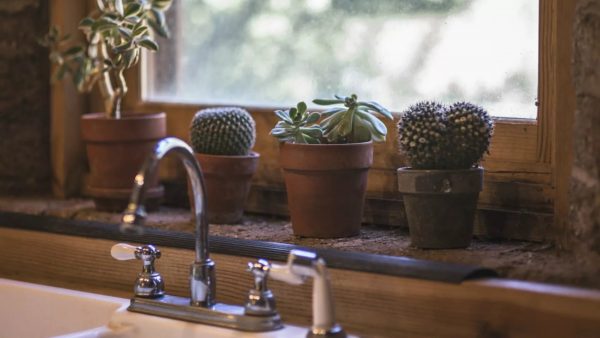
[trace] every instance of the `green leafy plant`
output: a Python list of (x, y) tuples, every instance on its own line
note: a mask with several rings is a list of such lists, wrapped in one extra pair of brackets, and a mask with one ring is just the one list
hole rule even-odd
[(284, 111), (279, 110), (274, 113), (281, 119), (270, 133), (283, 142), (316, 144), (321, 143), (328, 143), (332, 144), (368, 142), (372, 140), (376, 142), (386, 141), (387, 129), (385, 125), (375, 114), (379, 114), (392, 120), (391, 112), (375, 101), (358, 101), (357, 95), (353, 94), (347, 97), (335, 95), (335, 99), (317, 99), (313, 100), (315, 104), (327, 106), (334, 105), (343, 105), (339, 107), (332, 107), (320, 113), (309, 113), (304, 102), (298, 103), (297, 107)]
[(53, 78), (59, 80), (68, 75), (72, 77), (75, 84), (80, 92), (90, 92), (97, 82), (104, 101), (105, 110), (107, 117), (120, 118), (121, 114), (121, 103), (128, 90), (124, 75), (125, 70), (137, 64), (142, 48), (153, 51), (158, 51), (158, 45), (152, 37), (152, 31), (164, 37), (169, 35), (164, 12), (170, 7), (172, 0), (96, 0), (98, 9), (80, 21), (79, 28), (84, 35), (86, 40), (84, 44), (73, 43), (68, 35), (62, 35), (58, 27), (52, 27), (47, 35), (39, 42), (50, 49), (50, 60), (57, 65)]
[(374, 113), (378, 113), (391, 120), (393, 119), (391, 112), (387, 109), (378, 103), (373, 101), (358, 101), (357, 95), (353, 94), (350, 97), (344, 97), (335, 95), (335, 99), (314, 99), (313, 103), (326, 106), (333, 105), (344, 105), (341, 107), (334, 107), (326, 110), (321, 113), (323, 119), (320, 124), (324, 136), (329, 143), (351, 143), (366, 142), (372, 140), (376, 142), (384, 142), (387, 134), (387, 129), (384, 123), (379, 120)]
[(322, 131), (318, 125), (310, 125), (317, 122), (320, 117), (319, 113), (311, 113), (307, 111), (307, 106), (305, 102), (299, 102), (296, 107), (291, 108), (288, 110), (278, 110), (274, 113), (281, 119), (271, 131), (271, 135), (283, 142), (300, 143), (319, 144), (322, 136)]
[(425, 101), (416, 104), (408, 108), (402, 115), (398, 123), (399, 145), (401, 150), (407, 157), (412, 167), (416, 169), (467, 169), (477, 165), (489, 148), (490, 140), (493, 134), (493, 121), (485, 109), (479, 106), (466, 102), (457, 102), (447, 108), (436, 102)]
[(192, 121), (190, 128), (190, 137), (192, 146), (195, 152), (204, 154), (221, 155), (248, 155), (255, 143), (256, 133), (255, 122), (249, 113), (245, 109), (234, 107), (221, 107), (204, 109), (197, 112)]

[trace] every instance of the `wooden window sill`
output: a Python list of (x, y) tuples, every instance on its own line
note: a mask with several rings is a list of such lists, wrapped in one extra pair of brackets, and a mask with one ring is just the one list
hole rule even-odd
[[(411, 247), (408, 233), (405, 228), (364, 225), (358, 237), (335, 239), (318, 239), (300, 238), (293, 236), (290, 222), (283, 218), (253, 214), (248, 214), (240, 225), (211, 225), (210, 231), (211, 235), (243, 239), (286, 243), (306, 247), (331, 248), (343, 251), (407, 257), (452, 263), (484, 266), (495, 270), (503, 277), (548, 283), (554, 283), (596, 288), (600, 288), (600, 277), (590, 270), (574, 264), (572, 256), (561, 253), (551, 245), (547, 244), (518, 241), (495, 241), (477, 237), (469, 248), (462, 250), (422, 250)], [(94, 210), (92, 201), (87, 199), (71, 199), (63, 200), (45, 196), (26, 197), (0, 196), (0, 211), (5, 211), (57, 217), (78, 220), (119, 223), (121, 214), (100, 212)], [(190, 212), (184, 209), (163, 207), (157, 212), (151, 213), (147, 221), (148, 226), (170, 231), (193, 232)]]

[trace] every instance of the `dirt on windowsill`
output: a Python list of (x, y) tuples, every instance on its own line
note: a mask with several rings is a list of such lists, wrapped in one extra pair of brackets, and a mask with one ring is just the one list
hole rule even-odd
[[(231, 225), (211, 224), (210, 234), (235, 238), (294, 244), (307, 247), (330, 248), (347, 251), (407, 257), (430, 260), (483, 266), (494, 269), (503, 277), (522, 280), (596, 288), (600, 288), (600, 267), (592, 264), (574, 264), (577, 257), (559, 251), (552, 244), (517, 241), (491, 241), (483, 239), (474, 239), (470, 247), (466, 249), (440, 250), (425, 250), (412, 247), (407, 230), (395, 227), (363, 226), (360, 235), (351, 238), (331, 239), (318, 239), (294, 237), (289, 220), (263, 215), (246, 215), (240, 225)], [(6, 196), (0, 198), (0, 210), (50, 216), (78, 220), (90, 220), (114, 223), (120, 222), (120, 214), (95, 211), (92, 200), (85, 199), (75, 199), (61, 200), (50, 197), (16, 197)], [(147, 222), (148, 226), (173, 231), (194, 232), (189, 210), (163, 207), (157, 212), (150, 213)]]

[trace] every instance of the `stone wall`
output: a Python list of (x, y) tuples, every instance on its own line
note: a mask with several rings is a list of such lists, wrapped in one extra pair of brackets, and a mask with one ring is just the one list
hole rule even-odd
[(577, 109), (575, 114), (574, 163), (572, 168), (570, 218), (573, 231), (572, 245), (581, 260), (580, 264), (584, 264), (594, 268), (600, 276), (600, 127), (600, 0), (579, 0), (576, 12), (576, 19), (574, 27), (574, 83), (577, 95)]
[(2, 0), (0, 4), (0, 192), (18, 193), (19, 192), (48, 190), (50, 181), (49, 134), (49, 64), (46, 51), (38, 45), (36, 39), (44, 34), (48, 29), (48, 0)]

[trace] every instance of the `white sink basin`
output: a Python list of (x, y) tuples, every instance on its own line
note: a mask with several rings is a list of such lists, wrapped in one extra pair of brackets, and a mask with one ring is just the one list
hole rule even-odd
[(123, 299), (34, 284), (15, 281), (0, 278), (0, 337), (7, 338), (53, 337), (80, 331), (93, 329), (105, 326), (110, 319), (117, 310), (126, 308), (128, 301)]
[(223, 338), (287, 338), (300, 337), (305, 338), (308, 329), (289, 325), (285, 325), (283, 329), (269, 332), (257, 333), (252, 333), (205, 325), (147, 315), (125, 311), (119, 311), (115, 313), (108, 326), (112, 329), (112, 333), (106, 333), (100, 337), (107, 338), (156, 338), (175, 337), (179, 338), (198, 337)]
[(64, 338), (166, 338), (212, 337), (217, 338), (233, 337), (238, 338), (282, 338), (305, 337), (308, 329), (286, 324), (283, 329), (262, 333), (249, 333), (130, 312), (126, 310), (130, 300), (118, 298), (4, 279), (0, 279), (0, 338), (9, 338), (59, 337)]

